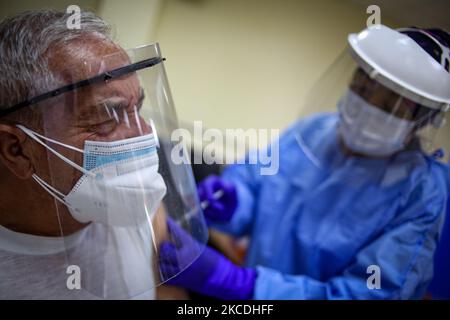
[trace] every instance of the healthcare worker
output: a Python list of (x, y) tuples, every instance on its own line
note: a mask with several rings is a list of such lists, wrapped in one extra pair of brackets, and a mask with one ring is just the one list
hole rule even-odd
[(111, 40), (108, 24), (90, 12), (81, 12), (81, 29), (67, 29), (69, 14), (45, 10), (27, 12), (7, 19), (0, 23), (0, 160), (0, 299), (155, 299), (155, 287), (176, 275), (160, 267), (160, 259), (165, 257), (159, 251), (159, 242), (177, 243), (181, 240), (167, 228), (166, 218), (195, 241), (172, 261), (179, 272), (192, 263), (202, 252), (207, 239), (207, 229), (197, 196), (191, 168), (181, 162), (172, 162), (170, 133), (178, 127), (163, 64), (164, 59), (157, 44), (144, 46), (126, 51)]
[[(446, 32), (434, 29), (424, 30), (413, 28), (394, 30), (379, 24), (348, 37), (350, 52), (357, 64), (346, 90), (337, 104), (338, 113), (319, 114), (299, 121), (290, 127), (279, 141), (280, 162), (278, 173), (269, 177), (260, 175), (261, 165), (241, 164), (228, 166), (222, 177), (209, 177), (198, 186), (201, 199), (209, 201), (209, 206), (205, 211), (209, 222), (215, 227), (236, 237), (249, 236), (250, 240), (245, 267), (236, 266), (210, 247), (188, 268), (169, 282), (220, 299), (421, 299), (432, 277), (434, 252), (444, 217), (449, 187), (448, 168), (426, 152), (431, 137), (428, 133), (444, 125), (443, 115), (450, 105), (449, 36)], [(171, 264), (171, 252), (178, 248), (162, 243), (161, 249), (167, 259), (162, 265), (166, 267)], [(321, 86), (320, 95), (325, 96), (331, 91)], [(217, 190), (225, 194), (217, 200)], [(177, 226), (169, 224), (170, 229), (177, 230)]]

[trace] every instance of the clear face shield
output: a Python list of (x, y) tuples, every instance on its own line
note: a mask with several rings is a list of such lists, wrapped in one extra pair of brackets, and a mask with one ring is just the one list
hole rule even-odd
[(324, 75), (312, 87), (305, 99), (302, 114), (306, 115), (312, 110), (316, 112), (338, 112), (339, 116), (336, 121), (324, 122), (319, 130), (333, 132), (336, 138), (329, 142), (336, 146), (342, 157), (333, 157), (328, 153), (331, 147), (324, 143), (316, 144), (311, 137), (299, 135), (297, 140), (301, 146), (311, 158), (312, 162), (319, 166), (331, 158), (339, 158), (338, 162), (352, 161), (355, 157), (371, 159), (387, 159), (405, 150), (421, 150), (438, 157), (442, 155), (440, 148), (436, 143), (436, 138), (438, 131), (444, 124), (444, 113), (437, 109), (429, 108), (410, 99), (407, 93), (400, 95), (401, 89), (393, 90), (358, 65), (346, 49), (326, 71)]
[[(175, 276), (193, 262), (201, 253), (207, 240), (207, 230), (197, 196), (195, 184), (190, 166), (181, 157), (188, 156), (176, 151), (180, 140), (172, 142), (171, 135), (178, 127), (176, 116), (159, 47), (155, 44), (124, 52), (119, 49), (102, 56), (88, 57), (68, 67), (61, 76), (66, 85), (33, 102), (38, 104), (34, 107), (40, 116), (40, 125), (35, 127), (19, 126), (32, 140), (38, 163), (33, 177), (42, 189), (44, 198), (50, 194), (54, 200), (48, 214), (58, 221), (63, 242), (61, 253), (69, 270), (76, 270), (81, 278), (81, 289), (101, 298), (114, 299), (128, 299), (152, 290), (158, 285)], [(159, 251), (160, 244), (165, 241), (173, 243), (177, 249), (174, 268), (161, 268), (160, 263), (164, 258)], [(183, 244), (171, 230), (170, 225), (178, 225), (192, 241)]]

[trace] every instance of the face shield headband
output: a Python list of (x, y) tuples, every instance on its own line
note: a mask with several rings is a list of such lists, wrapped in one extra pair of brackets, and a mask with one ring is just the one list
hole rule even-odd
[(0, 111), (0, 117), (5, 116), (21, 109), (38, 103), (50, 98), (53, 98), (62, 94), (81, 88), (91, 85), (112, 80), (131, 73), (144, 69), (152, 67), (159, 64), (165, 60), (166, 58), (154, 57), (109, 71), (100, 74), (94, 77), (90, 78), (66, 85), (29, 99), (23, 101), (9, 108)]

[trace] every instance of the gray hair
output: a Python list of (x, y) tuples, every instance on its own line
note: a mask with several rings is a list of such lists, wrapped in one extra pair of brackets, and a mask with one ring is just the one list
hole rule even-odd
[(51, 10), (42, 10), (40, 11), (29, 11), (6, 19), (0, 22), (0, 109), (5, 110), (18, 103), (53, 89), (59, 85), (58, 77), (49, 70), (49, 51), (58, 46), (65, 45), (86, 36), (95, 36), (112, 42), (109, 25), (104, 21), (91, 12), (81, 12), (81, 29), (69, 29), (66, 24), (70, 15), (65, 13)]

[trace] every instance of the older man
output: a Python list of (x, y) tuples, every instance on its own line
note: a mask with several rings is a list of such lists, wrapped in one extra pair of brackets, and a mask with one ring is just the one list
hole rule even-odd
[[(80, 30), (67, 29), (68, 14), (51, 11), (26, 12), (5, 20), (0, 25), (0, 170), (0, 298), (64, 299), (127, 298), (153, 298), (155, 285), (175, 275), (158, 270), (158, 234), (161, 238), (165, 214), (178, 221), (200, 241), (192, 242), (192, 250), (176, 263), (181, 270), (197, 257), (206, 239), (205, 228), (198, 202), (182, 199), (195, 193), (195, 186), (189, 179), (173, 184), (180, 174), (190, 175), (186, 167), (175, 167), (159, 149), (155, 129), (169, 127), (163, 121), (171, 116), (172, 106), (158, 45), (150, 45), (126, 52), (111, 39), (108, 25), (91, 13), (82, 13)], [(168, 142), (160, 132), (161, 151)], [(175, 236), (165, 235), (167, 241), (176, 241)], [(157, 211), (162, 212), (159, 219), (153, 219)], [(181, 186), (183, 194), (173, 186)], [(190, 217), (183, 218), (187, 211)]]

